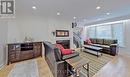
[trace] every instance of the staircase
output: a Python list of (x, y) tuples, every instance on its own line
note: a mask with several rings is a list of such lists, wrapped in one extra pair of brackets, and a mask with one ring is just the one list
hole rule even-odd
[(73, 43), (75, 44), (76, 48), (81, 48), (82, 46), (81, 42), (81, 38), (74, 32), (73, 33)]

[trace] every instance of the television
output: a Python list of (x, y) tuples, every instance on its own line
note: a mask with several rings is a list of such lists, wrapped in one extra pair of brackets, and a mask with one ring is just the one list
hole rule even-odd
[(21, 51), (24, 51), (33, 50), (33, 43), (25, 43), (21, 44)]

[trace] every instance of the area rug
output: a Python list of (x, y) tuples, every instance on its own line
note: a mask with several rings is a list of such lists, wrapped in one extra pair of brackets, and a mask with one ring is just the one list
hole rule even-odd
[(36, 60), (30, 60), (26, 61), (15, 64), (13, 68), (9, 74), (8, 77), (39, 77), (38, 69), (37, 62)]
[(89, 77), (93, 77), (101, 68), (114, 58), (115, 57), (107, 54), (102, 54), (102, 56), (98, 57), (89, 53), (84, 52), (80, 52), (80, 56), (85, 59), (90, 61), (89, 66)]

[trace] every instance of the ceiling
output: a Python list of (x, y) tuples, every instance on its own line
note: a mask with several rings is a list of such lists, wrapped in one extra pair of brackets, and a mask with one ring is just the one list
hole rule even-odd
[[(15, 0), (16, 2), (16, 15), (20, 15), (31, 16), (41, 16), (45, 18), (52, 19), (50, 18), (55, 18), (61, 20), (61, 19), (67, 21), (71, 21), (75, 20), (72, 18), (75, 16), (77, 21), (85, 21), (89, 23), (92, 22), (98, 21), (104, 19), (115, 17), (117, 17), (125, 15), (130, 14), (130, 0)], [(33, 11), (32, 6), (36, 6), (37, 8), (35, 11), (34, 9)], [(99, 6), (102, 8), (99, 10), (97, 10), (96, 7)], [(62, 14), (59, 16), (57, 16), (56, 13), (59, 12)], [(110, 15), (106, 15), (106, 13), (110, 13)]]

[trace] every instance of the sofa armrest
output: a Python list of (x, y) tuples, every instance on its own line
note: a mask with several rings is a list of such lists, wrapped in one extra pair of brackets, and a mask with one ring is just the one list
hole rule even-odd
[(67, 74), (67, 63), (64, 61), (58, 61), (60, 62), (56, 62), (55, 67), (56, 68), (55, 72), (55, 76), (53, 77), (68, 77), (66, 76)]
[(77, 56), (79, 56), (79, 53), (77, 52), (72, 52), (74, 53), (67, 55), (65, 55), (61, 58), (64, 60), (76, 57)]
[(114, 56), (117, 54), (118, 54), (118, 46), (117, 48), (118, 44), (111, 44), (110, 47), (110, 54)]

